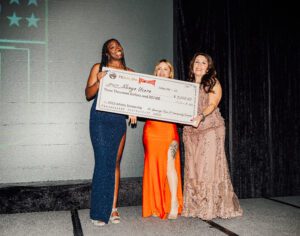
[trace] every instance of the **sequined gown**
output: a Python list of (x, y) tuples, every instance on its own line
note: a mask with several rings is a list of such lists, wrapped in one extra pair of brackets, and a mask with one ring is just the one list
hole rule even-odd
[(122, 138), (126, 131), (126, 118), (124, 115), (99, 111), (96, 110), (97, 94), (93, 102), (90, 113), (90, 135), (94, 152), (95, 163), (93, 177), (92, 181), (90, 218), (94, 220), (99, 220), (108, 223), (112, 209), (114, 190), (116, 161), (119, 145)]
[[(171, 204), (171, 195), (168, 183), (167, 174), (167, 170), (168, 152), (170, 144), (174, 140), (179, 143), (179, 138), (176, 125), (171, 123), (151, 120), (147, 120), (144, 127), (143, 138), (145, 154), (144, 157), (143, 191), (142, 216), (147, 217), (153, 215), (155, 215), (165, 220), (170, 212)], [(180, 214), (182, 210), (183, 201), (182, 194), (182, 190), (180, 166), (180, 159), (179, 150), (178, 150), (175, 157), (175, 167), (177, 174), (178, 184), (177, 193), (177, 197), (179, 205), (178, 212)]]
[[(197, 129), (191, 126), (185, 126), (183, 132), (183, 139), (185, 150), (184, 186), (184, 205), (182, 215), (188, 217), (198, 217), (205, 220), (209, 220), (217, 217), (224, 218), (230, 218), (242, 215), (242, 210), (239, 204), (239, 200), (234, 192), (229, 173), (227, 161), (224, 148), (225, 134), (225, 128), (224, 121), (218, 108), (206, 117), (204, 122), (201, 122)], [(208, 107), (208, 95), (201, 86), (199, 94), (198, 112), (201, 113), (203, 108)]]

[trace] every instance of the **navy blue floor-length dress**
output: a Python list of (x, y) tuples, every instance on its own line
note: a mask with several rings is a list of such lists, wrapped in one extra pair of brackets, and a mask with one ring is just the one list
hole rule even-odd
[(96, 110), (97, 95), (96, 95), (93, 102), (90, 113), (90, 133), (92, 144), (94, 151), (95, 164), (92, 182), (90, 218), (94, 220), (99, 220), (108, 223), (112, 208), (114, 191), (116, 162), (117, 154), (121, 139), (126, 132), (126, 116), (119, 114), (100, 111)]

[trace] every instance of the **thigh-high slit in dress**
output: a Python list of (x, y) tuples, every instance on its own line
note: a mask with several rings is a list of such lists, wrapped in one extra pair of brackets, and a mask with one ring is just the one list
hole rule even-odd
[[(175, 141), (179, 144), (179, 138), (176, 125), (171, 123), (151, 120), (147, 120), (144, 127), (143, 138), (145, 152), (144, 159), (143, 191), (142, 216), (147, 217), (153, 215), (157, 216), (165, 220), (170, 212), (171, 204), (171, 195), (167, 177), (167, 173), (168, 151), (172, 142)], [(179, 150), (177, 150), (175, 157), (175, 167), (177, 174), (178, 183), (177, 190), (177, 197), (179, 205), (178, 212), (180, 214), (182, 210), (183, 203), (182, 190), (180, 166), (180, 159)]]
[(122, 137), (126, 134), (126, 116), (124, 115), (100, 111), (96, 110), (97, 94), (93, 102), (90, 113), (90, 135), (94, 152), (94, 157), (95, 161), (94, 170), (92, 181), (90, 212), (90, 218), (94, 220), (99, 220), (108, 223), (111, 214), (113, 202), (115, 179), (116, 160), (118, 151)]

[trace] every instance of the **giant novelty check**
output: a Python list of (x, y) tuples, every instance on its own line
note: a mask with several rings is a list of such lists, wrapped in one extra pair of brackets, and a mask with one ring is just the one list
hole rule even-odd
[(160, 77), (144, 74), (120, 70), (104, 67), (102, 71), (107, 71), (106, 75), (101, 80), (99, 89), (96, 109), (98, 110), (129, 115), (133, 115), (140, 117), (165, 121), (176, 123), (188, 124), (192, 124), (191, 119), (197, 115), (199, 87), (199, 84)]

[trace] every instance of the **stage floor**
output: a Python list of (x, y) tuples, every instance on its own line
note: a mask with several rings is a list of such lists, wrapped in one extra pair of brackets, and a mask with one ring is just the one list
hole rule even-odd
[(294, 196), (290, 197), (280, 197), (269, 199), (263, 198), (241, 199), (240, 202), (245, 214), (241, 217), (230, 219), (216, 219), (206, 222), (199, 219), (180, 217), (176, 220), (162, 220), (153, 217), (145, 218), (141, 218), (141, 206), (120, 207), (121, 223), (115, 225), (111, 223), (103, 227), (97, 227), (91, 224), (89, 220), (89, 209), (76, 210), (70, 211), (56, 211), (13, 214), (0, 214), (0, 236), (16, 236), (23, 235), (30, 236), (34, 235), (41, 236), (50, 236), (84, 235), (88, 236), (97, 235), (157, 235), (161, 236), (166, 235), (174, 236), (176, 235), (195, 236), (203, 235), (207, 236), (214, 235), (228, 235), (265, 236), (300, 235), (300, 196)]

